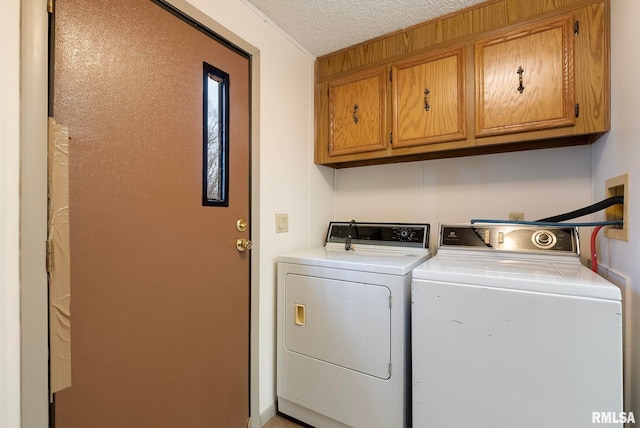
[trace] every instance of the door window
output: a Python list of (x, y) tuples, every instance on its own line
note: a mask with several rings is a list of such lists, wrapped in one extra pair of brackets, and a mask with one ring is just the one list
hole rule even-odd
[(204, 62), (204, 119), (204, 142), (203, 201), (203, 205), (210, 206), (228, 206), (228, 133), (229, 75), (223, 71)]

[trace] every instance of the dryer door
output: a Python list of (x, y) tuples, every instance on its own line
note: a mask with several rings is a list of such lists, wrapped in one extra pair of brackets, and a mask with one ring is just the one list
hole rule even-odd
[(391, 290), (384, 286), (351, 282), (292, 274), (288, 274), (285, 278), (284, 288), (285, 298), (285, 347), (289, 350), (319, 360), (383, 379), (390, 379), (391, 343)]

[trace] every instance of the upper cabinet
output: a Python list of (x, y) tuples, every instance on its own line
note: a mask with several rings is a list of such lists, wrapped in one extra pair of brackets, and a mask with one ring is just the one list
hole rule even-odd
[(574, 77), (574, 20), (572, 15), (566, 15), (561, 17), (522, 27), (475, 41), (476, 110), (475, 119), (475, 136), (482, 136), (512, 133), (574, 125), (576, 119)]
[(346, 78), (338, 79), (330, 81), (328, 91), (329, 121), (329, 136), (328, 155), (332, 156), (386, 150), (388, 145), (386, 104), (387, 106), (387, 73), (384, 67), (357, 73)]
[(609, 0), (559, 0), (552, 2), (532, 2), (528, 0), (492, 0), (468, 9), (319, 58), (316, 63), (315, 106), (315, 163), (338, 167), (493, 153), (591, 143), (610, 128), (609, 25)]
[(465, 102), (465, 47), (426, 55), (422, 55), (392, 64), (392, 75), (393, 147), (398, 148), (425, 145), (440, 142), (465, 139), (466, 133)]

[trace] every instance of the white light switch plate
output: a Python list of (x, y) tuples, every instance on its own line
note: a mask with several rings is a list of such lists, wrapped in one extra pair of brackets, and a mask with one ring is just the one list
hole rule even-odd
[(286, 213), (276, 213), (276, 233), (284, 233), (288, 232), (288, 214)]

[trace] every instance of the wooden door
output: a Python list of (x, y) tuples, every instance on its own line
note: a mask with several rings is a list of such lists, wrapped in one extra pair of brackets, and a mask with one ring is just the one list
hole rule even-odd
[(465, 48), (461, 47), (456, 49), (422, 55), (394, 64), (393, 69), (392, 97), (393, 103), (393, 148), (416, 146), (464, 139), (466, 135), (465, 80)]
[(575, 121), (574, 42), (573, 15), (563, 15), (543, 22), (491, 36), (475, 42), (476, 96), (476, 136), (483, 136), (526, 131), (574, 125)]
[(374, 69), (356, 73), (347, 77), (332, 81), (329, 85), (329, 156), (334, 156), (384, 150), (388, 147), (389, 135), (387, 131), (387, 78), (386, 68), (379, 67)]
[[(56, 0), (55, 16), (54, 118), (70, 128), (70, 166), (71, 328), (72, 387), (55, 394), (55, 428), (171, 427), (246, 427), (249, 413), (249, 253), (236, 250), (236, 239), (249, 239), (249, 232), (236, 229), (236, 220), (249, 217), (249, 58), (149, 0)], [(222, 99), (229, 98), (225, 113), (220, 115), (221, 137), (228, 136), (228, 150), (220, 153), (228, 162), (219, 177), (229, 186), (217, 206), (203, 205), (204, 113), (205, 62), (219, 72)]]

